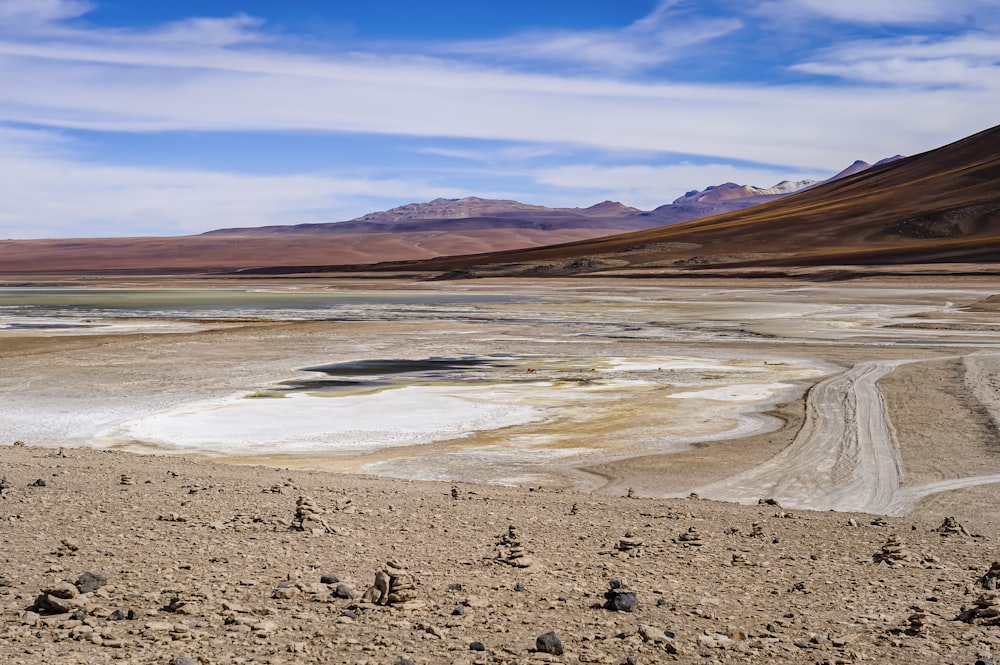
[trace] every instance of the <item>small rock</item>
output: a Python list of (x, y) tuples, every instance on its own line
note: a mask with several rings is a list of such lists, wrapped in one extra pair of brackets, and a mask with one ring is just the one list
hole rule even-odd
[(84, 572), (77, 580), (75, 585), (81, 594), (87, 594), (95, 591), (107, 583), (107, 578), (102, 575), (90, 572)]
[(341, 580), (335, 575), (327, 574), (321, 576), (320, 581), (323, 584), (338, 584)]
[(535, 645), (538, 652), (546, 653), (558, 656), (564, 653), (563, 645), (557, 635), (552, 630), (537, 637)]
[(474, 641), (470, 643), (469, 648), (472, 651), (482, 652), (486, 649), (484, 644), (479, 641)]
[(356, 598), (356, 593), (348, 584), (338, 584), (333, 590), (331, 595), (336, 598), (348, 600), (352, 600)]

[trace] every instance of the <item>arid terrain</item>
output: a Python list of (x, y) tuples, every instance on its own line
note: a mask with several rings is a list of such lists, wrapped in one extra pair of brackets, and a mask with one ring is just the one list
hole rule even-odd
[[(214, 307), (192, 316), (164, 308), (145, 314), (105, 310), (65, 310), (58, 320), (24, 316), (0, 332), (2, 460), (3, 571), (0, 575), (0, 655), (5, 662), (399, 663), (851, 662), (871, 660), (972, 664), (1000, 649), (991, 566), (1000, 532), (997, 375), (1000, 367), (994, 278), (860, 279), (834, 286), (788, 280), (480, 280), (453, 282), (348, 279), (100, 280), (102, 293), (159, 292), (176, 299), (191, 291), (297, 294), (296, 317)], [(283, 429), (313, 446), (285, 455), (243, 435), (263, 407), (296, 410)], [(353, 428), (324, 438), (305, 426), (355, 399)], [(394, 441), (379, 424), (415, 412), (429, 440)], [(356, 302), (323, 317), (303, 307), (321, 294), (353, 294)], [(373, 361), (434, 361), (426, 371), (386, 370)], [(562, 643), (562, 654), (547, 653), (535, 639), (552, 630)], [(34, 285), (71, 287), (95, 286), (94, 280), (59, 278)], [(379, 385), (344, 385), (348, 370)]]

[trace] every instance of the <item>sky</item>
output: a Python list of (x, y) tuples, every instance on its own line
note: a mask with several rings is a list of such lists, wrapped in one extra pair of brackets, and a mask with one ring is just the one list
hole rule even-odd
[(990, 0), (510, 0), (499, 2), (424, 0), (0, 0), (0, 238), (33, 238), (182, 235), (229, 227), (341, 221), (411, 202), (477, 196), (559, 207), (584, 207), (607, 199), (650, 210), (690, 191), (729, 181), (768, 188), (783, 179), (826, 178), (853, 162), (927, 151), (1000, 123), (1000, 3)]

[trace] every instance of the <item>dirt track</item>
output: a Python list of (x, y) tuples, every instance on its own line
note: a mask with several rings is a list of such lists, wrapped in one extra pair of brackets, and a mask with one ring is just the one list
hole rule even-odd
[(900, 365), (916, 361), (896, 360), (858, 363), (848, 370), (817, 383), (809, 393), (805, 423), (792, 444), (766, 462), (737, 475), (699, 490), (699, 494), (714, 499), (747, 503), (762, 498), (773, 498), (787, 506), (800, 509), (852, 511), (899, 515), (908, 513), (919, 500), (934, 493), (999, 482), (1000, 473), (951, 479), (908, 487), (904, 486), (899, 455), (878, 381)]

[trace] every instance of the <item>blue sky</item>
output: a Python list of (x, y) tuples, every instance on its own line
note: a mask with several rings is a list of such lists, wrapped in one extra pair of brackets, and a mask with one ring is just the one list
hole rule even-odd
[(1000, 105), (1000, 5), (994, 0), (515, 0), (495, 2), (272, 0), (0, 0), (0, 238), (175, 235), (226, 227), (344, 220), (409, 202), (473, 195), (554, 206), (587, 206), (609, 198), (648, 210), (688, 191), (727, 181), (766, 187), (784, 179), (825, 178), (852, 162), (925, 151), (997, 124)]

